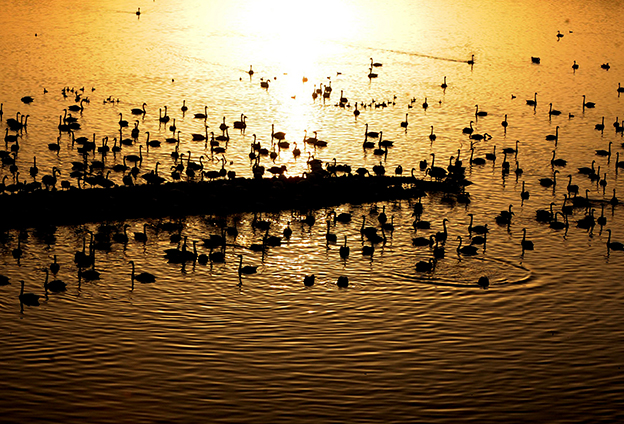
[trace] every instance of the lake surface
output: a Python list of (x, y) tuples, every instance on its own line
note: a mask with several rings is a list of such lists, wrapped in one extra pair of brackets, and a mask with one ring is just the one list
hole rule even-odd
[[(413, 229), (415, 199), (276, 213), (186, 217), (168, 232), (170, 218), (4, 230), (0, 247), (0, 271), (12, 284), (0, 287), (1, 411), (6, 422), (486, 422), (617, 422), (623, 420), (623, 252), (606, 249), (610, 229), (613, 242), (624, 240), (622, 205), (608, 202), (624, 190), (616, 165), (624, 140), (612, 124), (624, 117), (618, 84), (624, 82), (623, 35), (618, 21), (620, 2), (538, 1), (318, 1), (311, 4), (273, 0), (263, 2), (141, 1), (131, 5), (121, 1), (78, 2), (66, 1), (9, 2), (0, 16), (0, 101), (3, 105), (2, 133), (15, 114), (28, 115), (27, 128), (3, 149), (14, 153), (17, 176), (6, 163), (0, 169), (4, 184), (39, 181), (57, 167), (57, 190), (63, 180), (76, 188), (71, 163), (84, 161), (70, 134), (57, 128), (67, 108), (83, 98), (83, 111), (69, 112), (81, 125), (73, 136), (119, 143), (138, 124), (139, 139), (114, 154), (88, 154), (88, 162), (103, 161), (102, 175), (120, 186), (128, 173), (114, 171), (126, 155), (141, 155), (140, 175), (154, 171), (171, 183), (174, 145), (164, 141), (178, 134), (183, 163), (202, 161), (204, 172), (224, 168), (239, 177), (252, 178), (251, 143), (255, 140), (271, 151), (271, 129), (284, 132), (291, 145), (259, 160), (266, 167), (286, 165), (286, 177), (309, 172), (308, 158), (371, 169), (381, 163), (391, 175), (400, 164), (405, 173), (428, 179), (418, 165), (423, 160), (445, 167), (461, 153), (471, 200), (467, 205), (434, 192), (422, 198), (422, 220), (430, 221), (432, 229)], [(536, 221), (537, 209), (561, 210), (570, 176), (607, 225), (584, 229), (576, 225), (587, 213), (584, 207), (575, 208), (564, 231)], [(196, 243), (197, 254), (209, 254), (202, 240), (220, 234), (223, 222), (238, 229), (237, 237), (228, 236), (224, 263), (168, 263), (164, 250), (180, 246), (171, 235)], [(75, 266), (74, 256), (104, 224), (120, 234), (126, 224), (129, 241), (94, 250), (99, 280), (87, 281)], [(45, 271), (56, 257), (61, 268), (55, 278), (65, 281), (68, 290), (41, 298), (41, 306), (19, 306), (20, 279), (26, 291), (44, 296)], [(431, 248), (414, 246), (411, 239), (441, 232), (448, 219), (444, 256), (431, 272), (417, 272), (416, 263), (433, 257)], [(377, 218), (383, 210), (395, 226), (369, 255), (363, 255), (362, 221), (381, 230)], [(262, 253), (248, 249), (265, 235), (252, 225), (255, 219), (270, 221), (269, 235), (278, 235), (290, 224), (292, 236)], [(471, 213), (474, 225), (488, 224), (487, 242), (475, 256), (458, 255), (459, 240), (468, 245)], [(225, 154), (217, 154), (191, 134), (220, 134), (223, 119), (229, 127)], [(366, 126), (394, 143), (383, 156), (362, 147)], [(157, 281), (132, 286), (130, 261)], [(498, 225), (494, 218), (512, 204), (511, 225)], [(239, 255), (258, 272), (239, 277)], [(302, 140), (315, 132), (328, 146), (316, 148)], [(594, 181), (576, 171), (593, 163), (597, 171)], [(472, 123), (474, 133), (492, 136), (477, 142), (462, 131)], [(311, 96), (316, 88), (332, 84), (329, 98)], [(472, 141), (475, 159), (497, 153), (483, 165), (469, 162)], [(352, 223), (334, 222), (333, 213), (352, 213)], [(539, 179), (553, 176), (557, 168), (555, 187), (541, 187)], [(338, 252), (346, 235), (350, 256), (343, 260)], [(145, 131), (163, 144), (147, 149)], [(535, 249), (522, 249), (523, 228)], [(147, 242), (136, 242), (132, 233), (146, 230)], [(313, 287), (303, 286), (304, 275), (316, 274)], [(327, 221), (338, 242), (326, 241)], [(336, 280), (347, 275), (349, 288), (338, 288)], [(245, 114), (245, 132), (232, 127)], [(35, 156), (39, 174), (33, 179), (29, 172)], [(489, 277), (489, 289), (476, 284), (480, 276)], [(5, 208), (15, 194), (3, 194), (0, 203)], [(553, 151), (567, 166), (552, 166)], [(303, 223), (307, 213), (315, 218), (314, 226)], [(119, 116), (130, 124), (119, 133)], [(145, 102), (146, 114), (131, 114)], [(159, 122), (166, 106), (170, 122)], [(503, 162), (510, 162), (509, 175), (502, 174)], [(536, 107), (526, 104), (538, 92)], [(562, 114), (549, 115), (549, 103)], [(595, 154), (611, 148), (611, 157)], [(302, 155), (293, 156), (295, 141)], [(504, 157), (503, 148), (518, 150)], [(604, 131), (594, 129), (604, 118)], [(558, 132), (557, 142), (545, 138)]]

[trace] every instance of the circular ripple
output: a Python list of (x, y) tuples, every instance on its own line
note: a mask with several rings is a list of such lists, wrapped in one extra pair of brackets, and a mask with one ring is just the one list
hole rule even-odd
[(525, 283), (531, 279), (531, 272), (523, 266), (492, 258), (472, 257), (470, 258), (454, 259), (444, 258), (437, 263), (434, 272), (424, 273), (416, 272), (414, 264), (410, 264), (409, 269), (404, 269), (397, 273), (402, 278), (425, 284), (458, 287), (479, 287), (477, 283), (480, 277), (485, 276), (489, 278), (489, 289), (507, 285)]

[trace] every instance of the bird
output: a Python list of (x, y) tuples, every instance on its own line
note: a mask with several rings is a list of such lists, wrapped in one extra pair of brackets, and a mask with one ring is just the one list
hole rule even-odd
[(504, 115), (504, 119), (501, 123), (501, 124), (506, 131), (507, 126), (508, 128), (507, 114)]
[(587, 96), (583, 95), (583, 108), (594, 108), (596, 104), (593, 102), (586, 102), (586, 97)]
[(132, 260), (128, 262), (131, 264), (132, 268), (132, 272), (131, 276), (132, 282), (133, 284), (135, 279), (138, 282), (146, 284), (147, 283), (152, 283), (156, 281), (156, 277), (152, 274), (147, 272), (142, 272), (136, 275), (135, 274), (135, 264)]
[(252, 266), (248, 265), (242, 266), (243, 256), (244, 255), (238, 255), (239, 257), (239, 263), (238, 272), (239, 276), (243, 274), (253, 274), (257, 272), (257, 270), (258, 266)]
[(532, 56), (531, 59), (532, 63), (536, 64), (540, 64), (541, 60), (539, 57), (536, 57)]
[(522, 250), (534, 250), (534, 245), (532, 241), (526, 239), (526, 228), (523, 228), (523, 237), (521, 241)]
[(544, 187), (550, 187), (556, 185), (556, 174), (560, 172), (556, 169), (553, 173), (553, 175), (552, 179), (547, 177), (539, 179), (540, 185)]
[(310, 274), (312, 275), (305, 275), (303, 280), (304, 284), (306, 287), (310, 287), (314, 285), (315, 281), (315, 274)]
[(44, 284), (44, 288), (47, 292), (48, 290), (55, 293), (61, 292), (66, 290), (66, 283), (60, 280), (56, 279), (52, 281), (48, 282), (48, 280), (49, 274), (47, 269), (45, 269), (46, 277)]
[(482, 289), (486, 289), (489, 287), (490, 283), (489, 278), (486, 276), (482, 276), (478, 279), (477, 283)]
[(138, 17), (139, 16), (141, 15), (140, 6), (135, 13)]
[(145, 110), (146, 103), (143, 103), (141, 108), (135, 108), (131, 109), (131, 113), (134, 115), (142, 115), (146, 114), (146, 108)]
[(624, 87), (621, 86), (619, 82), (618, 81), (618, 85), (617, 92), (620, 93), (624, 93)]
[(427, 97), (425, 97), (424, 102), (422, 104), (423, 109), (426, 110), (428, 107), (429, 106), (427, 102)]
[(578, 194), (579, 187), (577, 186), (579, 185), (572, 184), (572, 176), (570, 173), (569, 177), (569, 181), (567, 186), (567, 190), (569, 194)]
[(609, 234), (607, 242), (607, 248), (611, 250), (617, 250), (621, 251), (624, 250), (624, 245), (620, 242), (615, 241), (611, 242), (611, 234), (612, 230), (611, 229), (607, 229), (607, 230)]
[(183, 113), (184, 114), (188, 109), (188, 108), (185, 103), (185, 99), (183, 99), (183, 105), (181, 106), (181, 110)]
[(526, 104), (530, 106), (536, 106), (537, 104), (537, 92), (534, 93), (534, 97), (535, 98), (526, 100)]
[(430, 272), (434, 270), (435, 264), (435, 259), (430, 257), (428, 261), (421, 261), (417, 262), (415, 267), (417, 272)]
[(572, 68), (574, 71), (580, 68), (579, 67), (579, 66), (575, 60), (574, 61), (574, 62), (572, 66)]
[(474, 129), (473, 130), (473, 125), (474, 121), (470, 121), (469, 126), (470, 127), (467, 127), (463, 128), (462, 133), (466, 134), (470, 134), (469, 135), (473, 133)]
[(429, 138), (432, 142), (436, 140), (436, 136), (433, 131), (433, 126), (430, 126), (431, 130), (430, 135), (429, 133)]
[(347, 288), (349, 283), (349, 280), (347, 276), (339, 276), (336, 283), (338, 287), (343, 288)]
[(458, 235), (457, 239), (459, 240), (459, 244), (457, 248), (457, 251), (458, 255), (460, 254), (468, 256), (472, 256), (477, 254), (478, 252), (478, 248), (473, 245), (462, 246), (462, 237)]
[(549, 141), (558, 141), (558, 134), (559, 126), (556, 126), (555, 130), (555, 134), (550, 134), (546, 135), (545, 139)]
[(344, 259), (348, 258), (350, 252), (350, 248), (347, 245), (347, 236), (344, 236), (344, 245), (340, 247), (339, 251), (340, 257)]
[(526, 191), (525, 188), (525, 183), (523, 180), (522, 184), (521, 199), (524, 200), (528, 200), (530, 196), (530, 195), (529, 191)]
[(595, 129), (599, 131), (603, 131), (605, 127), (604, 124), (604, 116), (603, 116), (600, 124), (596, 124), (595, 127)]
[(53, 263), (51, 263), (49, 267), (51, 272), (54, 274), (57, 274), (60, 269), (60, 266), (57, 261), (57, 255), (54, 255)]
[(447, 87), (447, 78), (448, 77), (444, 76), (444, 80), (442, 84), (441, 83), (441, 88), (444, 89), (448, 88)]
[(477, 105), (475, 105), (475, 116), (478, 117), (483, 117), (488, 115), (488, 112), (484, 111), (479, 111), (479, 106)]
[(408, 126), (408, 113), (406, 113), (405, 116), (405, 121), (402, 121), (400, 124), (401, 127), (403, 128), (407, 128)]
[(611, 154), (611, 148), (612, 142), (610, 141), (608, 145), (608, 150), (600, 149), (595, 150), (595, 154), (598, 156), (602, 156), (604, 157), (609, 156), (610, 158)]
[(554, 116), (552, 115), (556, 116), (561, 114), (561, 111), (554, 109), (552, 103), (550, 103), (549, 106), (549, 115)]
[(33, 306), (38, 306), (40, 305), (39, 300), (41, 296), (33, 293), (24, 293), (24, 284), (25, 284), (24, 280), (20, 280), (21, 286), (21, 288), (20, 293), (18, 297), (22, 305)]
[(379, 67), (383, 66), (383, 64), (378, 62), (374, 62), (372, 57), (371, 59), (370, 57), (371, 65), (369, 66), (374, 67)]

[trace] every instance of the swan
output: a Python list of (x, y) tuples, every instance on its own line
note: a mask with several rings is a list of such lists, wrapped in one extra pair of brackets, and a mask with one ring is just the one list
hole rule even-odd
[(120, 111), (119, 115), (119, 119), (118, 123), (120, 127), (128, 127), (128, 122), (127, 120), (123, 120), (123, 115)]
[(427, 97), (425, 97), (424, 102), (422, 104), (423, 109), (426, 110), (428, 107), (429, 106), (427, 102)]
[(572, 69), (575, 70), (579, 69), (579, 66), (575, 60), (574, 61), (574, 62), (572, 66)]
[(521, 197), (522, 200), (528, 200), (530, 196), (530, 194), (529, 192), (525, 190), (525, 183), (523, 180), (522, 184)]
[(234, 121), (233, 124), (233, 128), (238, 129), (244, 129), (246, 128), (246, 124), (245, 119), (246, 121), (246, 117), (245, 115), (241, 113), (240, 121)]
[(343, 288), (347, 288), (349, 283), (348, 277), (346, 276), (339, 276), (336, 283), (338, 287)]
[(337, 241), (337, 237), (336, 234), (332, 233), (330, 233), (330, 222), (328, 219), (326, 223), (327, 224), (326, 237), (327, 244), (328, 243), (334, 243)]
[(430, 126), (431, 131), (429, 135), (429, 138), (432, 142), (436, 140), (436, 136), (433, 131), (433, 126)]
[(448, 235), (446, 223), (450, 220), (446, 219), (448, 218), (444, 218), (442, 222), (443, 226), (443, 231), (440, 231), (436, 233), (434, 237), (436, 242), (442, 242), (446, 241)]
[(135, 108), (131, 109), (131, 113), (134, 115), (142, 115), (146, 114), (146, 110), (145, 108), (146, 104), (144, 101), (141, 108)]
[(607, 229), (607, 230), (609, 234), (607, 242), (607, 248), (611, 250), (620, 250), (620, 251), (624, 250), (624, 244), (621, 243), (616, 241), (611, 242), (611, 235), (612, 231), (611, 229)]
[(526, 250), (534, 250), (534, 246), (532, 241), (526, 239), (526, 228), (523, 228), (523, 237), (521, 241), (521, 244), (523, 251)]
[(468, 227), (469, 233), (485, 234), (489, 232), (488, 227), (487, 229), (487, 224), (483, 225), (479, 225), (473, 226), (473, 218), (474, 214), (471, 213), (467, 215), (471, 216), (470, 217), (470, 222)]
[(553, 110), (552, 103), (550, 103), (549, 106), (549, 115), (560, 115), (561, 113), (561, 111), (554, 109)]
[(488, 115), (488, 112), (483, 111), (479, 111), (479, 106), (477, 105), (475, 105), (476, 110), (475, 111), (475, 116), (479, 117), (479, 116), (483, 117)]
[(552, 179), (550, 178), (543, 178), (539, 179), (540, 185), (544, 187), (548, 187), (555, 186), (556, 184), (556, 174), (560, 172), (557, 170), (556, 169), (553, 173), (553, 175)]
[(257, 270), (258, 266), (251, 266), (247, 265), (243, 266), (242, 267), (243, 255), (238, 255), (239, 257), (239, 263), (238, 272), (239, 276), (243, 274), (253, 274), (257, 272)]
[(444, 76), (444, 80), (442, 84), (441, 83), (441, 88), (446, 89), (447, 87), (447, 78), (448, 77)]
[(545, 139), (549, 141), (557, 141), (558, 139), (558, 134), (559, 126), (556, 126), (555, 130), (555, 134), (552, 134), (546, 135)]
[(380, 133), (375, 131), (368, 131), (369, 124), (367, 122), (365, 125), (365, 135), (366, 137), (377, 138), (379, 137)]
[(610, 157), (611, 155), (611, 148), (612, 142), (610, 141), (608, 145), (608, 150), (600, 149), (595, 150), (595, 153), (597, 156), (601, 156), (606, 157), (606, 156)]
[(535, 98), (526, 100), (526, 104), (530, 106), (536, 106), (537, 104), (537, 92), (534, 93), (534, 97)]
[(581, 174), (586, 175), (590, 175), (595, 174), (595, 170), (594, 166), (595, 164), (595, 160), (593, 160), (591, 164), (591, 167), (582, 167), (578, 168), (578, 172)]
[(457, 239), (459, 240), (459, 244), (457, 248), (457, 251), (458, 255), (461, 254), (468, 256), (476, 255), (478, 252), (478, 248), (472, 245), (462, 246), (462, 237), (458, 235)]
[(473, 130), (473, 125), (474, 121), (470, 121), (469, 126), (470, 127), (467, 127), (463, 128), (462, 133), (466, 134), (470, 134), (469, 135), (473, 133), (474, 129)]
[(142, 161), (142, 145), (139, 145), (139, 155), (132, 154), (128, 155), (125, 156), (126, 161), (133, 163), (139, 163), (139, 165)]
[(183, 113), (184, 114), (188, 109), (188, 108), (185, 103), (185, 99), (183, 99), (183, 105), (181, 106), (181, 110)]
[(400, 124), (401, 127), (403, 128), (407, 128), (408, 124), (408, 113), (406, 113), (405, 116), (405, 121), (402, 121)]
[(274, 124), (272, 124), (272, 129), (271, 136), (272, 140), (274, 138), (278, 140), (284, 140), (286, 135), (285, 132), (280, 131), (278, 132), (274, 132)]
[(196, 113), (194, 114), (194, 118), (201, 119), (207, 119), (207, 106), (205, 106), (204, 111), (204, 113)]
[(147, 272), (142, 272), (136, 275), (135, 274), (135, 264), (132, 260), (128, 262), (131, 264), (132, 268), (132, 272), (131, 276), (132, 284), (134, 284), (134, 280), (135, 280), (141, 283), (152, 283), (156, 281), (156, 277), (152, 274)]
[(56, 293), (61, 292), (66, 290), (66, 283), (62, 281), (57, 279), (50, 282), (48, 282), (48, 280), (49, 274), (47, 269), (45, 269), (46, 277), (44, 284), (44, 289), (47, 291), (55, 292)]
[(586, 97), (587, 96), (583, 95), (583, 108), (594, 108), (596, 104), (593, 102), (586, 102)]
[(567, 186), (567, 190), (569, 194), (573, 194), (571, 193), (578, 194), (579, 189), (578, 185), (572, 184), (572, 176), (570, 173), (569, 177), (569, 181)]
[(501, 125), (504, 127), (505, 131), (508, 126), (507, 116), (509, 115), (505, 114), (504, 116), (504, 120), (501, 123)]
[(349, 256), (350, 250), (349, 246), (347, 246), (347, 237), (345, 234), (344, 239), (344, 245), (340, 247), (339, 252), (341, 258), (345, 259)]
[(553, 155), (551, 159), (551, 166), (557, 166), (564, 167), (567, 165), (567, 161), (563, 159), (557, 158), (555, 158), (556, 152), (554, 149), (553, 152), (552, 150)]
[(314, 285), (315, 281), (315, 275), (313, 274), (309, 275), (305, 275), (304, 278), (304, 284), (306, 287), (310, 287)]
[(595, 129), (599, 131), (603, 131), (605, 127), (604, 122), (605, 119), (604, 116), (603, 116), (600, 124), (596, 124), (595, 127)]
[(430, 272), (434, 270), (435, 265), (435, 261), (433, 258), (429, 258), (429, 260), (427, 261), (420, 261), (416, 263), (416, 267), (415, 267), (417, 272)]
[(33, 293), (24, 293), (24, 286), (25, 282), (22, 280), (20, 280), (21, 286), (21, 288), (19, 296), (20, 303), (23, 305), (32, 306), (38, 306), (40, 305), (39, 300), (41, 296)]
[(51, 263), (49, 267), (51, 272), (55, 275), (57, 274), (60, 269), (60, 265), (57, 262), (57, 257), (58, 256), (54, 255), (53, 263)]

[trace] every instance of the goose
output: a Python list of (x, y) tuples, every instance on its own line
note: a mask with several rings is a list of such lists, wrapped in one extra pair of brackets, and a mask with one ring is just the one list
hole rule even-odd
[(526, 239), (526, 228), (523, 228), (523, 237), (521, 241), (522, 250), (534, 250), (534, 245), (532, 241)]
[(458, 255), (460, 254), (468, 256), (472, 256), (477, 254), (478, 252), (478, 248), (472, 245), (462, 246), (462, 237), (458, 235), (457, 239), (459, 240), (459, 244), (457, 248), (457, 251)]
[(611, 235), (612, 231), (611, 229), (607, 229), (607, 230), (609, 234), (607, 242), (607, 248), (611, 250), (617, 250), (621, 251), (624, 250), (624, 244), (621, 243), (616, 241), (611, 242)]
[(132, 284), (134, 284), (134, 280), (138, 281), (138, 282), (146, 284), (148, 283), (152, 283), (156, 281), (156, 277), (152, 274), (147, 272), (142, 272), (136, 275), (135, 274), (135, 264), (132, 260), (128, 262), (131, 264), (132, 268), (132, 272), (131, 276)]
[(596, 104), (593, 102), (586, 102), (586, 97), (587, 96), (583, 95), (583, 108), (594, 108)]
[(257, 270), (258, 266), (252, 266), (248, 265), (242, 266), (243, 256), (244, 255), (238, 255), (239, 257), (239, 263), (238, 272), (239, 276), (243, 274), (253, 274), (257, 272)]
[(21, 288), (19, 296), (20, 303), (23, 305), (32, 306), (38, 306), (40, 305), (39, 300), (41, 296), (33, 293), (24, 293), (24, 286), (25, 282), (22, 280), (20, 280), (21, 286)]
[(141, 108), (135, 108), (131, 109), (131, 113), (134, 115), (142, 115), (146, 114), (146, 110), (145, 108), (146, 104), (144, 101)]
[(537, 104), (537, 92), (534, 93), (534, 97), (535, 98), (526, 100), (526, 104), (530, 106), (536, 106)]

